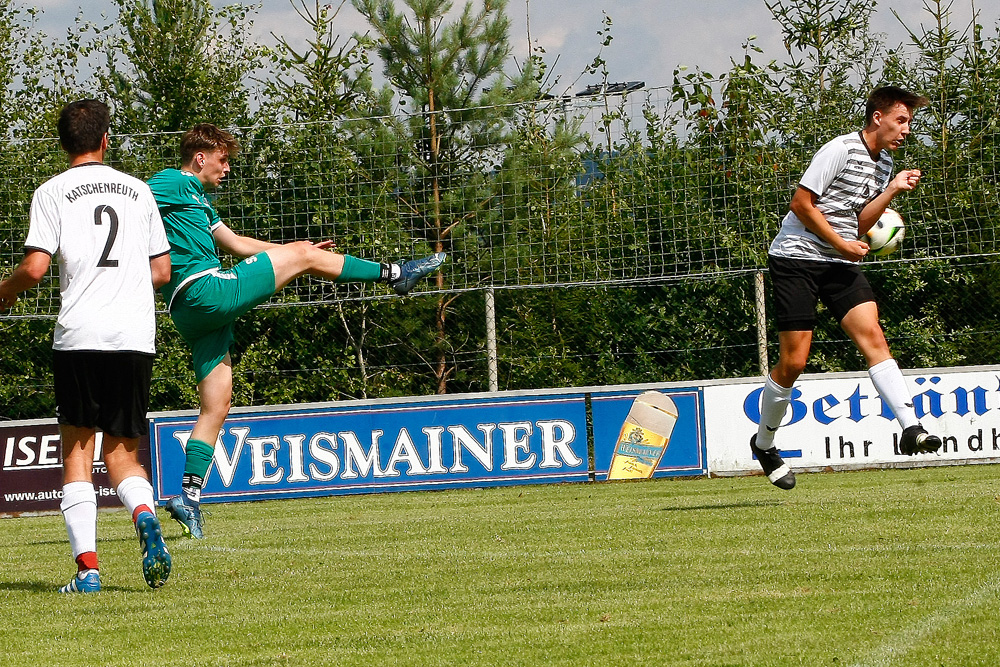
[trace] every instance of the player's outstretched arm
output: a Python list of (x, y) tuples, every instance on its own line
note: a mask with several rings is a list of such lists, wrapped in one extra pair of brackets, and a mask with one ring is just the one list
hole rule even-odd
[(29, 250), (21, 262), (15, 269), (10, 277), (0, 283), (0, 309), (7, 310), (14, 306), (20, 293), (36, 286), (46, 274), (50, 266), (51, 256), (46, 252), (39, 250)]
[(228, 253), (240, 257), (246, 257), (275, 248), (280, 245), (237, 234), (223, 223), (212, 230), (213, 237), (217, 246)]

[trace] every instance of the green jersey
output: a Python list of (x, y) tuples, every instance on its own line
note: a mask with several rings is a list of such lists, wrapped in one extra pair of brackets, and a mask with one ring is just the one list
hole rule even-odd
[(171, 249), (172, 272), (170, 281), (160, 289), (167, 303), (172, 305), (173, 297), (178, 290), (200, 276), (219, 270), (221, 266), (212, 232), (223, 223), (207, 198), (201, 183), (194, 174), (171, 168), (157, 173), (147, 181), (157, 203)]

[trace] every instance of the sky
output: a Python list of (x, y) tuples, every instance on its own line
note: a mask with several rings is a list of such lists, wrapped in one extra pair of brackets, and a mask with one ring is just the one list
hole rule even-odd
[[(742, 60), (744, 43), (750, 35), (765, 54), (753, 56), (759, 64), (785, 58), (779, 25), (774, 21), (763, 0), (507, 0), (515, 60), (522, 61), (529, 52), (529, 42), (544, 49), (557, 94), (572, 93), (600, 80), (600, 76), (581, 74), (599, 53), (607, 62), (609, 81), (644, 81), (647, 87), (670, 86), (674, 69), (681, 66), (721, 75), (729, 68), (731, 58)], [(118, 16), (113, 0), (37, 0), (33, 4), (44, 12), (38, 27), (51, 36), (61, 36), (82, 10), (84, 19), (100, 23)], [(291, 0), (260, 0), (254, 28), (261, 42), (274, 43), (273, 33), (285, 38), (293, 47), (304, 44), (310, 30), (296, 13)], [(874, 31), (886, 34), (886, 43), (894, 47), (908, 42), (907, 32), (889, 9), (893, 7), (914, 31), (932, 19), (923, 6), (935, 0), (889, 0), (878, 2), (871, 26)], [(988, 35), (996, 35), (1000, 6), (995, 0), (951, 0), (954, 27), (961, 30), (967, 26), (975, 6)], [(335, 25), (344, 36), (367, 30), (367, 24), (348, 2), (341, 9)], [(599, 32), (604, 29), (605, 14), (610, 17), (613, 42), (601, 53)], [(232, 3), (212, 0), (216, 7)], [(455, 0), (455, 7), (464, 7), (464, 0)], [(20, 0), (14, 0), (15, 5), (28, 6)], [(317, 0), (303, 0), (311, 7)]]

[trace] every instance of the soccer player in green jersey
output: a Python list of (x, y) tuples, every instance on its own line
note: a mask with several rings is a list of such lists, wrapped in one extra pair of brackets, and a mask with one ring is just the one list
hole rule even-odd
[[(171, 249), (173, 273), (170, 280), (161, 290), (177, 329), (192, 350), (201, 411), (187, 443), (181, 495), (168, 500), (167, 511), (183, 526), (185, 534), (198, 538), (203, 537), (203, 520), (200, 508), (200, 497), (216, 442), (230, 408), (232, 395), (232, 362), (229, 351), (234, 340), (233, 323), (241, 315), (264, 302), (297, 277), (307, 274), (335, 281), (385, 282), (401, 295), (408, 293), (419, 279), (437, 270), (445, 260), (445, 252), (402, 263), (378, 263), (332, 252), (332, 241), (276, 244), (237, 234), (223, 223), (206, 196), (206, 190), (216, 189), (230, 171), (229, 159), (240, 149), (234, 136), (211, 124), (198, 124), (181, 137), (181, 169), (166, 169), (154, 175), (148, 182), (159, 208)], [(223, 271), (216, 248), (246, 259), (231, 268)]]

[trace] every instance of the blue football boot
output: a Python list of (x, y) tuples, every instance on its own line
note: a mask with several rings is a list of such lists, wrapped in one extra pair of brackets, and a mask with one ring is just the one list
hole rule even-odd
[(172, 498), (166, 503), (166, 508), (171, 517), (181, 525), (185, 536), (199, 539), (203, 538), (203, 519), (199, 504), (190, 502), (184, 494)]
[(59, 589), (59, 593), (93, 593), (101, 591), (100, 575), (98, 570), (89, 570), (81, 578), (78, 573), (69, 583)]
[(152, 588), (159, 588), (165, 584), (169, 575), (171, 567), (171, 557), (163, 540), (161, 526), (155, 515), (149, 512), (141, 512), (137, 518), (135, 526), (142, 550), (142, 568), (145, 581)]
[(444, 263), (447, 257), (446, 253), (440, 252), (423, 258), (407, 261), (400, 264), (401, 273), (399, 277), (388, 282), (395, 292), (400, 295), (406, 295), (416, 284), (422, 278), (434, 272)]

